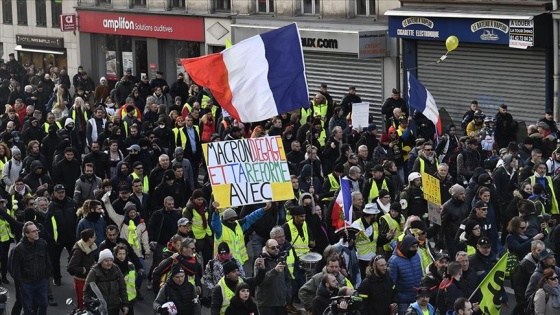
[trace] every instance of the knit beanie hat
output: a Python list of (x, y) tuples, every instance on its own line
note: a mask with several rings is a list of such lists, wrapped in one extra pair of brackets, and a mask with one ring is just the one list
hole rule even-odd
[(229, 208), (224, 211), (222, 218), (226, 221), (230, 219), (237, 218), (238, 216), (236, 212), (231, 208)]
[(195, 189), (192, 194), (192, 198), (193, 200), (203, 197), (203, 193), (201, 189)]
[(456, 184), (450, 187), (449, 192), (452, 196), (452, 197), (456, 197), (461, 194), (464, 193), (465, 193), (465, 188), (462, 186), (458, 184)]
[(111, 259), (114, 260), (114, 257), (110, 249), (103, 249), (99, 254), (98, 264), (99, 263), (100, 263), (107, 259)]
[(171, 277), (172, 277), (179, 273), (185, 273), (185, 272), (182, 268), (180, 264), (174, 264), (171, 269)]
[(224, 275), (230, 274), (229, 273), (238, 269), (238, 267), (236, 263), (231, 260), (229, 260), (223, 265)]

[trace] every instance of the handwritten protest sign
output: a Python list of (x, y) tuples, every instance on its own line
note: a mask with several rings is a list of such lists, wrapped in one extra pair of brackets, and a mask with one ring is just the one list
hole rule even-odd
[(422, 185), (424, 193), (424, 197), (428, 202), (428, 214), (429, 220), (441, 226), (441, 210), (440, 208), (442, 204), (441, 201), (440, 180), (433, 176), (426, 173), (422, 173)]
[(286, 200), (294, 198), (287, 161), (281, 137), (262, 137), (255, 138), (217, 142), (203, 144), (203, 149), (208, 171), (209, 180), (212, 186), (214, 198), (220, 203), (220, 207), (225, 207), (245, 205), (274, 201)]

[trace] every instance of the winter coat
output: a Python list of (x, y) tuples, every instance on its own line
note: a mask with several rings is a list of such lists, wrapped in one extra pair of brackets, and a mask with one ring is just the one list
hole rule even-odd
[(443, 209), (441, 215), (442, 224), (441, 224), (443, 236), (447, 239), (455, 239), (456, 233), (460, 226), (460, 222), (462, 222), (468, 216), (469, 212), (469, 205), (464, 201), (460, 201), (454, 198), (452, 198), (443, 204)]
[(107, 308), (110, 314), (114, 311), (128, 306), (128, 299), (124, 277), (119, 268), (114, 263), (109, 270), (104, 269), (101, 264), (97, 264), (92, 267), (87, 276), (84, 288), (84, 300), (87, 301), (95, 299), (97, 297), (90, 287), (90, 283), (94, 282), (96, 283), (103, 298), (107, 304)]
[(506, 246), (510, 252), (516, 255), (518, 259), (526, 255), (531, 252), (531, 243), (533, 239), (524, 235), (523, 236), (517, 233), (509, 234), (506, 238)]
[(182, 285), (177, 285), (171, 277), (170, 277), (159, 291), (156, 298), (153, 303), (154, 312), (165, 303), (171, 301), (176, 305), (178, 315), (201, 315), (201, 310), (200, 305), (193, 303), (193, 299), (195, 299), (197, 295), (195, 288), (186, 278)]
[(71, 257), (67, 267), (67, 271), (75, 278), (80, 280), (85, 281), (91, 267), (96, 263), (94, 253), (97, 247), (94, 243), (91, 247), (87, 245), (87, 243), (80, 239), (76, 243), (72, 249), (71, 253)]
[[(24, 177), (24, 183), (30, 187), (31, 191), (35, 192), (39, 186), (44, 184), (48, 184), (48, 189), (51, 193), (54, 187), (54, 184), (51, 178), (47, 174), (45, 167), (40, 161), (36, 160), (31, 163), (30, 170), (32, 171)], [(38, 168), (42, 168), (44, 170), (39, 174), (35, 174), (35, 172)]]
[(230, 300), (230, 304), (225, 311), (225, 315), (259, 315), (259, 312), (257, 306), (251, 296), (246, 302), (242, 302), (241, 300), (234, 297)]
[(538, 258), (533, 257), (532, 253), (528, 253), (520, 262), (518, 267), (513, 275), (511, 280), (517, 304), (525, 306), (527, 303), (525, 296), (525, 292), (532, 274), (535, 271), (536, 265), (538, 262)]
[[(313, 300), (316, 295), (317, 290), (322, 280), (322, 278), (327, 272), (325, 266), (322, 271), (316, 274), (303, 285), (298, 292), (298, 296), (301, 302), (306, 309), (311, 309)], [(339, 272), (336, 276), (338, 283), (338, 287), (341, 288), (344, 286), (351, 286), (350, 281)]]
[(335, 289), (332, 293), (322, 284), (318, 287), (316, 295), (312, 303), (312, 314), (324, 314), (325, 311), (329, 306), (331, 302), (330, 298), (337, 296), (338, 290), (339, 289)]
[(80, 239), (80, 234), (83, 230), (88, 229), (93, 229), (96, 235), (96, 239), (95, 242), (98, 247), (104, 239), (105, 241), (105, 236), (107, 225), (105, 219), (101, 216), (96, 217), (95, 213), (90, 213), (80, 220), (76, 229), (76, 239)]
[(16, 283), (31, 282), (41, 280), (49, 277), (51, 273), (51, 264), (48, 253), (47, 242), (40, 238), (33, 243), (31, 243), (25, 236), (14, 248), (11, 260), (11, 274)]
[(112, 206), (109, 201), (103, 203), (110, 219), (119, 227), (120, 233), (120, 237), (127, 240), (133, 249), (137, 256), (142, 257), (144, 252), (147, 256), (151, 254), (149, 243), (148, 235), (146, 225), (144, 219), (138, 217), (140, 222), (136, 225), (137, 242), (139, 246), (135, 246), (130, 242), (129, 237), (129, 223), (130, 218), (127, 216), (117, 214)]
[(255, 296), (257, 305), (261, 307), (276, 307), (285, 305), (291, 301), (292, 290), (291, 281), (291, 275), (289, 269), (285, 267), (281, 273), (277, 272), (275, 268), (281, 260), (279, 257), (272, 257), (267, 253), (263, 253), (265, 268), (266, 272), (262, 283), (257, 286)]
[(367, 276), (361, 283), (358, 289), (359, 295), (366, 295), (368, 298), (364, 298), (363, 307), (360, 313), (363, 315), (390, 315), (390, 303), (396, 303), (396, 292), (392, 281), (388, 273), (381, 276), (374, 274)]
[[(529, 282), (526, 288), (525, 294), (525, 298), (527, 299), (536, 291), (538, 282), (539, 282), (542, 277), (543, 273), (543, 267), (542, 263), (538, 263), (534, 271), (530, 277)], [(556, 275), (560, 275), (560, 267), (554, 266)]]
[(478, 281), (482, 281), (484, 278), (497, 262), (495, 255), (491, 254), (487, 256), (483, 256), (477, 249), (475, 255), (469, 257), (469, 265), (475, 272), (477, 276)]
[(84, 201), (90, 199), (96, 199), (94, 193), (97, 189), (101, 189), (102, 179), (94, 175), (90, 180), (85, 175), (81, 175), (77, 181), (76, 179), (75, 186), (73, 195), (73, 199), (79, 206), (83, 205)]
[(72, 199), (66, 197), (61, 201), (54, 198), (49, 206), (47, 213), (47, 217), (45, 221), (50, 234), (54, 236), (54, 227), (52, 224), (52, 217), (56, 220), (57, 225), (56, 226), (58, 234), (58, 239), (56, 240), (58, 244), (66, 245), (70, 246), (75, 243), (76, 237), (76, 233), (77, 219), (76, 215), (77, 205)]
[(397, 300), (399, 304), (408, 303), (413, 303), (416, 299), (416, 293), (413, 288), (420, 286), (423, 273), (421, 265), (421, 259), (418, 253), (414, 254), (412, 257), (408, 258), (407, 255), (411, 256), (411, 252), (409, 249), (412, 245), (419, 242), (412, 236), (409, 235), (404, 237), (402, 241), (397, 244), (397, 247), (388, 262), (388, 267), (390, 271), (390, 276), (397, 289)]
[(80, 177), (81, 173), (81, 167), (79, 162), (75, 159), (69, 161), (65, 158), (57, 163), (53, 173), (53, 177), (56, 184), (61, 184), (63, 185), (68, 196), (74, 191), (76, 180)]

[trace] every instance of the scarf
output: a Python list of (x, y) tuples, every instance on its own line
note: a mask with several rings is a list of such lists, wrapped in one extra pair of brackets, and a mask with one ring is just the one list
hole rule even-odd
[(201, 206), (196, 206), (195, 204), (195, 209), (202, 219), (202, 228), (205, 230), (207, 227), (207, 218), (205, 212), (205, 205), (203, 204), (199, 205)]
[(125, 276), (127, 275), (129, 270), (128, 263), (128, 259), (125, 259), (125, 260), (121, 262), (119, 259), (115, 258), (113, 262), (120, 270), (123, 275)]
[(129, 220), (128, 229), (128, 238), (127, 240), (128, 242), (133, 248), (138, 249), (140, 248), (137, 231), (136, 225), (134, 222), (134, 220)]
[(560, 287), (553, 287), (548, 284), (549, 283), (544, 283), (543, 286), (543, 290), (551, 296), (548, 298), (552, 300), (552, 306), (555, 308), (560, 308)]

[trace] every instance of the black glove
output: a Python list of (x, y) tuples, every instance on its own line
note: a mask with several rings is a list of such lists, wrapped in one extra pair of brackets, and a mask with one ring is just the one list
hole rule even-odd
[(158, 313), (159, 314), (166, 315), (168, 314), (168, 310), (167, 308), (159, 307), (157, 311)]

